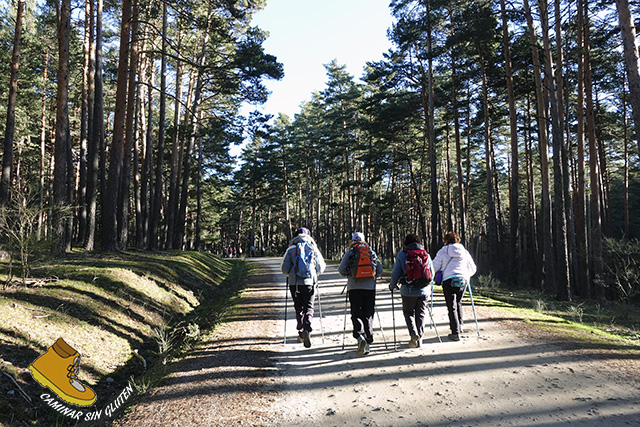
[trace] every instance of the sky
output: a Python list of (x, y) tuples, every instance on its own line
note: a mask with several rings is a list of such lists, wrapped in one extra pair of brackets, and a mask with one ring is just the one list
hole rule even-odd
[(347, 65), (347, 71), (359, 82), (366, 62), (381, 60), (391, 45), (386, 35), (393, 22), (387, 0), (268, 0), (266, 8), (255, 14), (251, 23), (269, 32), (269, 37), (263, 44), (265, 52), (276, 56), (279, 62), (283, 63), (285, 76), (281, 81), (266, 80), (266, 87), (272, 92), (266, 104), (256, 107), (252, 106), (250, 111), (255, 109), (276, 116), (281, 112), (292, 118), (299, 112), (301, 103), (310, 100), (312, 92), (324, 90), (327, 80), (326, 71), (323, 64), (328, 64), (335, 58), (339, 65)]

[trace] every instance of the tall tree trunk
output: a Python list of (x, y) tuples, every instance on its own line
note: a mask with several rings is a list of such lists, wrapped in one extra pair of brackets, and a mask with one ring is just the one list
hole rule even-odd
[(577, 110), (577, 191), (575, 215), (575, 219), (578, 265), (577, 279), (580, 296), (584, 299), (591, 299), (590, 280), (590, 270), (588, 250), (587, 215), (586, 203), (585, 158), (585, 88), (584, 27), (584, 7), (581, 0), (577, 0), (577, 41), (579, 54), (578, 59), (578, 71)]
[(511, 153), (511, 177), (510, 200), (510, 236), (509, 240), (510, 262), (509, 277), (512, 284), (516, 284), (518, 280), (518, 276), (520, 268), (519, 261), (518, 241), (519, 237), (519, 157), (518, 148), (517, 117), (514, 90), (508, 27), (508, 23), (505, 0), (500, 0), (503, 36), (503, 47), (505, 58), (505, 67), (509, 109), (510, 125)]
[(584, 79), (586, 103), (587, 129), (589, 152), (590, 173), (591, 209), (590, 255), (593, 272), (593, 280), (595, 284), (595, 296), (604, 300), (604, 287), (602, 282), (604, 269), (603, 262), (602, 232), (601, 213), (601, 200), (599, 178), (600, 170), (599, 166), (597, 144), (595, 132), (594, 104), (593, 99), (593, 89), (591, 73), (591, 57), (588, 3), (587, 1), (583, 1), (584, 12), (583, 16), (585, 21), (584, 30), (585, 75)]
[[(554, 243), (556, 262), (556, 288), (546, 290), (557, 294), (558, 298), (565, 301), (571, 301), (570, 289), (567, 230), (567, 223), (565, 213), (562, 160), (562, 147), (564, 143), (562, 98), (560, 93), (560, 79), (556, 76), (562, 69), (554, 70), (552, 63), (552, 55), (549, 34), (548, 12), (546, 0), (538, 0), (543, 40), (545, 76), (544, 84), (549, 96), (551, 112), (550, 118), (552, 131), (554, 179), (554, 202), (553, 209), (555, 228), (555, 245)], [(558, 49), (561, 49), (561, 42), (559, 41)]]
[(616, 4), (621, 32), (623, 45), (625, 65), (630, 94), (630, 100), (634, 122), (634, 127), (636, 135), (639, 154), (640, 152), (640, 63), (639, 48), (636, 35), (635, 24), (631, 14), (630, 6), (628, 0), (616, 0)]
[(188, 200), (188, 192), (192, 155), (194, 148), (198, 130), (198, 112), (203, 84), (204, 68), (206, 60), (207, 48), (211, 23), (212, 23), (211, 12), (208, 12), (208, 22), (207, 27), (202, 44), (202, 49), (198, 63), (198, 69), (191, 116), (192, 121), (190, 122), (191, 132), (188, 144), (183, 157), (182, 178), (182, 185), (179, 209), (176, 221), (177, 225), (176, 232), (176, 241), (174, 241), (174, 246), (181, 247), (184, 240), (186, 216)]
[(102, 64), (102, 22), (103, 0), (97, 0), (96, 7), (96, 17), (95, 26), (96, 30), (95, 49), (95, 76), (94, 81), (95, 87), (95, 91), (91, 137), (88, 142), (87, 205), (87, 234), (85, 244), (85, 249), (89, 251), (94, 250), (97, 222), (99, 177), (101, 174), (101, 168), (103, 155), (104, 137), (104, 114)]
[(43, 81), (40, 124), (40, 153), (39, 188), (39, 208), (37, 237), (38, 241), (42, 238), (43, 234), (46, 234), (44, 221), (45, 212), (44, 208), (45, 204), (45, 185), (46, 167), (45, 163), (46, 157), (46, 109), (47, 91), (48, 75), (49, 51), (46, 51), (43, 69)]
[(86, 0), (85, 5), (84, 40), (83, 45), (83, 80), (81, 100), (81, 120), (79, 166), (78, 174), (79, 178), (78, 193), (78, 238), (83, 244), (86, 236), (87, 218), (87, 207), (86, 203), (87, 181), (87, 153), (90, 128), (90, 120), (92, 113), (89, 98), (93, 98), (91, 92), (93, 84), (90, 81), (92, 77), (91, 69), (93, 62), (91, 58), (92, 54), (93, 31), (92, 12), (92, 1)]
[[(430, 167), (431, 173), (430, 178), (431, 196), (431, 223), (430, 252), (435, 253), (442, 245), (443, 237), (437, 187), (437, 158), (436, 153), (435, 122), (435, 97), (434, 90), (433, 55), (431, 28), (431, 7), (430, 0), (427, 0), (426, 5), (427, 35), (428, 65), (428, 108), (427, 119), (429, 146)], [(426, 243), (427, 239), (426, 233), (423, 238)]]
[(66, 221), (68, 207), (67, 192), (67, 150), (69, 146), (68, 86), (69, 76), (69, 52), (71, 25), (71, 0), (62, 0), (59, 5), (58, 30), (58, 55), (56, 127), (55, 134), (53, 194), (53, 224), (56, 239), (52, 248), (54, 255), (64, 255), (66, 251), (67, 236)]
[(18, 74), (20, 63), (19, 59), (20, 47), (20, 42), (22, 31), (22, 25), (25, 1), (19, 0), (16, 13), (16, 19), (11, 66), (9, 90), (6, 120), (2, 167), (0, 179), (0, 207), (7, 205), (12, 172), (13, 162), (13, 141), (15, 129), (15, 111), (17, 98), (18, 82)]
[(118, 233), (118, 248), (123, 250), (127, 248), (128, 243), (129, 225), (130, 199), (130, 192), (132, 161), (132, 151), (134, 145), (137, 89), (136, 82), (138, 67), (138, 46), (139, 40), (138, 27), (139, 13), (137, 0), (131, 0), (131, 35), (127, 99), (123, 161), (121, 181), (120, 185), (117, 217)]
[(103, 250), (110, 251), (118, 250), (118, 233), (117, 212), (119, 203), (121, 199), (120, 194), (124, 156), (124, 147), (128, 76), (129, 46), (131, 27), (131, 0), (122, 0), (122, 14), (120, 38), (119, 61), (117, 79), (117, 83), (113, 131), (113, 139), (110, 152), (109, 172), (106, 203), (103, 207)]
[(158, 234), (160, 227), (160, 221), (162, 206), (163, 165), (164, 155), (164, 143), (166, 104), (166, 73), (167, 51), (167, 5), (165, 1), (163, 4), (162, 33), (162, 45), (160, 95), (159, 118), (158, 138), (154, 188), (153, 201), (153, 205), (150, 216), (149, 225), (149, 249), (154, 250), (158, 248)]
[[(203, 142), (201, 136), (198, 139), (198, 160), (196, 190), (196, 213), (195, 236), (195, 251), (202, 251), (201, 231), (202, 215), (202, 182), (203, 160)], [(255, 212), (254, 215), (254, 229), (253, 233), (255, 236)], [(251, 245), (254, 245), (254, 239), (252, 239)]]
[(556, 289), (555, 274), (555, 261), (554, 257), (552, 233), (551, 197), (549, 163), (548, 154), (548, 131), (546, 119), (548, 115), (545, 103), (542, 80), (542, 73), (537, 46), (537, 38), (533, 22), (531, 11), (528, 0), (524, 0), (525, 12), (532, 51), (532, 58), (534, 66), (534, 71), (537, 105), (538, 137), (542, 180), (541, 211), (541, 218), (542, 224), (541, 229), (542, 249), (544, 268), (544, 276), (543, 287), (548, 291)]
[[(175, 234), (175, 221), (178, 210), (178, 197), (180, 170), (180, 126), (182, 91), (182, 64), (179, 58), (176, 61), (176, 84), (174, 110), (174, 124), (175, 130), (172, 143), (169, 188), (169, 197), (167, 207), (167, 237), (166, 244), (167, 248), (176, 248), (174, 244), (177, 240)], [(182, 35), (178, 34), (178, 52), (180, 50)]]
[(498, 265), (497, 261), (501, 258), (499, 244), (499, 235), (497, 215), (496, 198), (494, 183), (495, 179), (494, 174), (493, 144), (491, 138), (491, 125), (489, 108), (488, 87), (488, 77), (486, 71), (486, 64), (484, 54), (482, 48), (476, 43), (476, 51), (479, 57), (479, 62), (482, 79), (482, 100), (484, 116), (484, 129), (485, 155), (486, 181), (487, 215), (488, 226), (487, 229), (487, 246), (489, 262), (490, 265)]
[(149, 240), (150, 218), (153, 204), (151, 194), (152, 185), (150, 185), (152, 170), (153, 146), (153, 128), (152, 124), (153, 114), (153, 96), (154, 78), (155, 74), (153, 70), (155, 61), (152, 53), (146, 57), (146, 69), (148, 73), (148, 80), (149, 88), (146, 93), (147, 95), (147, 116), (146, 125), (142, 125), (143, 137), (142, 141), (143, 149), (143, 155), (141, 177), (140, 202), (142, 215), (141, 232), (142, 236), (139, 245), (142, 249), (150, 246)]

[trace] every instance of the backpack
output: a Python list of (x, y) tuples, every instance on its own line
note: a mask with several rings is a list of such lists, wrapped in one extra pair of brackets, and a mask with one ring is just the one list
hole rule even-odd
[(432, 273), (428, 265), (428, 260), (429, 256), (426, 250), (422, 249), (414, 249), (406, 251), (406, 269), (407, 273), (406, 278), (408, 284), (414, 288), (422, 288), (428, 285), (432, 279)]
[(301, 242), (296, 245), (297, 247), (295, 263), (295, 272), (298, 277), (307, 278), (312, 278), (312, 272), (315, 268), (316, 261), (317, 263), (315, 251), (312, 243), (305, 241), (306, 242)]
[[(348, 266), (349, 274), (356, 278), (371, 278), (375, 277), (375, 268), (374, 264), (377, 260), (373, 255), (369, 246), (364, 243), (357, 243), (352, 246), (350, 250), (351, 251), (348, 262)], [(356, 274), (353, 274), (354, 270)]]

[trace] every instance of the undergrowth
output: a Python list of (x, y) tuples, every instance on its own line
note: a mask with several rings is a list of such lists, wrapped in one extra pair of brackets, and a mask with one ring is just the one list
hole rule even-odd
[[(158, 384), (166, 374), (169, 364), (194, 346), (203, 332), (218, 324), (246, 282), (250, 266), (243, 260), (228, 261), (207, 253), (185, 252), (156, 253), (131, 251), (118, 254), (95, 254), (73, 253), (63, 259), (46, 259), (32, 265), (27, 283), (18, 280), (1, 290), (0, 297), (0, 396), (0, 425), (75, 425), (69, 418), (58, 415), (39, 399), (44, 389), (34, 381), (28, 370), (29, 365), (48, 350), (58, 338), (62, 338), (81, 355), (79, 379), (96, 391), (98, 398), (92, 410), (101, 409), (114, 400), (130, 382), (139, 394)], [(0, 281), (8, 272), (8, 264), (0, 264)]]

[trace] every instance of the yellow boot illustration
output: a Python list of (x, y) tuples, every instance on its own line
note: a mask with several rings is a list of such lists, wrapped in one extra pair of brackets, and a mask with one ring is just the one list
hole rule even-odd
[(48, 350), (31, 364), (29, 368), (34, 379), (44, 387), (48, 388), (63, 400), (69, 403), (80, 406), (90, 406), (96, 401), (96, 393), (90, 388), (82, 384), (78, 379), (79, 365), (81, 356), (77, 351), (70, 346), (60, 337)]

